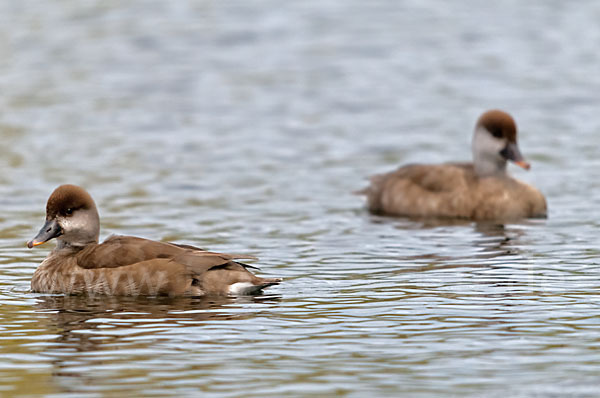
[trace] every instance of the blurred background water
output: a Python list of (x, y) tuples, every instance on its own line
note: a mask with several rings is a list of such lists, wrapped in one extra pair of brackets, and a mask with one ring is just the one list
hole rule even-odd
[[(600, 126), (600, 3), (595, 1), (507, 0), (492, 2), (312, 0), (300, 1), (59, 1), (0, 1), (0, 395), (13, 397), (182, 396), (282, 396), (591, 397), (597, 395), (600, 342), (599, 274), (600, 160), (598, 153)], [(284, 277), (285, 283), (256, 298), (84, 298), (29, 293), (31, 274), (53, 245), (27, 250), (24, 243), (42, 226), (46, 197), (61, 183), (81, 184), (95, 197), (102, 217), (102, 238), (115, 233), (188, 243), (220, 251), (245, 252), (260, 256), (261, 275)], [(365, 185), (367, 175), (392, 169), (403, 163), (470, 159), (471, 130), (479, 114), (489, 108), (506, 109), (518, 120), (522, 153), (534, 164), (529, 173), (511, 167), (512, 174), (539, 187), (549, 199), (549, 220), (500, 226), (469, 223), (437, 225), (367, 215), (362, 198), (350, 194)]]

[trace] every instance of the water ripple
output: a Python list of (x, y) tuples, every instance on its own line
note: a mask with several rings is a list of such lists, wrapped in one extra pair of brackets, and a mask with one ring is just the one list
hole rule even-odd
[[(560, 3), (540, 0), (525, 3), (347, 1), (261, 2), (67, 2), (48, 4), (28, 1), (0, 3), (0, 191), (0, 356), (0, 394), (18, 397), (177, 396), (462, 396), (555, 396), (592, 397), (597, 395), (600, 248), (597, 239), (600, 216), (598, 131), (600, 8), (595, 2)], [(67, 182), (87, 186), (100, 207), (103, 237), (115, 233), (186, 243), (226, 252), (245, 252), (260, 256), (261, 274), (283, 277), (285, 282), (260, 298), (112, 298), (41, 295), (28, 292), (31, 275), (50, 247), (29, 250), (24, 246), (42, 224), (45, 200), (55, 185)], [(367, 215), (361, 198), (350, 193), (365, 186), (367, 176), (405, 163), (468, 159), (471, 126), (480, 112), (493, 106), (510, 110), (519, 122), (521, 150), (534, 163), (531, 173), (510, 169), (519, 178), (537, 185), (548, 197), (550, 219), (506, 225), (399, 220)]]

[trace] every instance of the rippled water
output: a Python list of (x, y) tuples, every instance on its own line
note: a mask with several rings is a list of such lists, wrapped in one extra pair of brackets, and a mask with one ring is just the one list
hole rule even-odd
[[(599, 272), (600, 174), (598, 105), (600, 98), (600, 4), (594, 1), (565, 2), (541, 0), (525, 2), (365, 1), (134, 1), (40, 2), (31, 0), (0, 2), (0, 390), (2, 396), (306, 396), (560, 396), (589, 397), (597, 395), (600, 343)], [(46, 198), (57, 185), (68, 182), (86, 186), (96, 200), (102, 216), (102, 237), (114, 233), (183, 242), (222, 251), (251, 253), (259, 256), (262, 275), (284, 277), (285, 283), (256, 298), (87, 298), (33, 294), (28, 291), (31, 274), (53, 245), (28, 250), (24, 244), (41, 226)], [(537, 185), (549, 198), (550, 219), (502, 226), (479, 224), (434, 225), (367, 215), (362, 198), (350, 194), (364, 185), (366, 176), (407, 162), (469, 159), (471, 129), (479, 113), (494, 106), (511, 111), (521, 128), (521, 149), (534, 166), (529, 173), (510, 168), (517, 177)]]

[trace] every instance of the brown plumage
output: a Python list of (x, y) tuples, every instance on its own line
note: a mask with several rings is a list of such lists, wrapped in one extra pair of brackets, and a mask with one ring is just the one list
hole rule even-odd
[(436, 165), (413, 164), (404, 166), (395, 171), (371, 177), (371, 185), (360, 192), (367, 195), (368, 207), (371, 213), (422, 218), (457, 218), (481, 220), (508, 221), (536, 217), (546, 217), (547, 213), (546, 201), (543, 195), (534, 187), (511, 177), (506, 173), (506, 161), (510, 160), (528, 170), (529, 165), (521, 155), (516, 142), (516, 125), (510, 115), (497, 109), (483, 114), (477, 122), (473, 139), (473, 163), (448, 163)]
[(72, 185), (62, 185), (56, 189), (48, 200), (46, 222), (36, 237), (28, 243), (29, 248), (57, 238), (57, 246), (34, 272), (31, 283), (32, 291), (50, 293), (128, 295), (166, 295), (253, 294), (260, 293), (264, 288), (280, 283), (280, 278), (260, 278), (251, 273), (247, 268), (254, 268), (236, 261), (238, 259), (252, 259), (252, 256), (209, 252), (190, 245), (181, 245), (128, 236), (112, 236), (99, 245), (99, 218), (93, 199), (84, 189)]

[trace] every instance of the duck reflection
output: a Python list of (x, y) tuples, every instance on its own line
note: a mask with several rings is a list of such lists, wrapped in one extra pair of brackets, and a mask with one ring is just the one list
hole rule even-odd
[[(212, 322), (250, 319), (279, 302), (280, 296), (268, 295), (235, 297), (219, 296), (189, 297), (158, 297), (56, 296), (39, 296), (36, 306), (41, 322), (45, 322), (48, 333), (57, 336), (45, 352), (53, 366), (51, 374), (54, 383), (61, 392), (80, 391), (81, 386), (106, 382), (111, 373), (95, 372), (96, 367), (113, 363), (117, 366), (123, 366), (122, 362), (132, 358), (131, 351), (140, 349), (146, 353), (156, 349), (156, 344), (162, 340), (170, 345), (168, 336), (180, 329), (184, 344), (201, 344), (205, 342), (204, 330)], [(147, 370), (140, 369), (136, 370), (132, 366), (132, 372), (139, 372), (142, 378)], [(130, 354), (123, 356), (114, 351), (127, 350)]]
[[(438, 237), (443, 240), (448, 240), (449, 245), (464, 244), (470, 242), (472, 247), (482, 249), (482, 257), (487, 258), (518, 253), (518, 244), (520, 240), (526, 233), (527, 226), (539, 224), (539, 220), (524, 220), (517, 224), (507, 224), (492, 222), (474, 222), (469, 220), (434, 218), (402, 218), (392, 219), (380, 216), (370, 216), (371, 222), (379, 224), (392, 223), (396, 229), (420, 232), (427, 232), (429, 240)], [(431, 235), (431, 230), (438, 230), (435, 234)], [(476, 232), (474, 239), (472, 232)], [(460, 236), (465, 237), (463, 241)]]
[[(452, 219), (448, 220), (440, 219), (398, 219), (391, 221), (379, 217), (373, 222), (382, 223), (392, 223), (394, 229), (404, 231), (408, 234), (401, 244), (413, 248), (418, 247), (420, 253), (415, 255), (400, 255), (398, 260), (412, 265), (397, 269), (395, 273), (408, 273), (418, 271), (423, 271), (458, 268), (479, 268), (502, 267), (507, 262), (518, 261), (519, 257), (523, 255), (523, 247), (527, 246), (525, 242), (530, 235), (529, 230), (540, 222), (536, 220), (526, 220), (516, 224), (506, 224), (491, 222), (476, 222)], [(391, 252), (401, 251), (395, 238), (389, 247)]]
[(250, 310), (249, 313), (234, 311), (246, 304), (259, 303), (266, 304), (279, 302), (280, 296), (273, 295), (245, 296), (234, 297), (226, 296), (180, 297), (125, 297), (103, 296), (63, 295), (40, 296), (35, 307), (46, 315), (50, 326), (61, 332), (62, 337), (66, 337), (74, 331), (81, 329), (89, 330), (109, 327), (118, 328), (122, 325), (126, 328), (130, 328), (134, 325), (140, 327), (147, 323), (167, 322), (171, 323), (180, 321), (193, 322), (201, 322), (217, 320), (246, 319), (252, 317), (254, 313)]
[(481, 249), (481, 253), (477, 257), (487, 259), (502, 256), (518, 254), (519, 250), (517, 244), (520, 237), (524, 234), (524, 230), (516, 226), (512, 226), (508, 227), (503, 224), (487, 223), (474, 223), (473, 230), (479, 234), (472, 242), (474, 247)]

